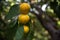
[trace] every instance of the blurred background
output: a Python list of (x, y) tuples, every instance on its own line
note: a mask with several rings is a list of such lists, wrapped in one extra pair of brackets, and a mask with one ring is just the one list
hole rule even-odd
[[(60, 20), (59, 19), (60, 18), (59, 12), (60, 13), (60, 9), (59, 9), (60, 8), (60, 0), (0, 0), (0, 39), (8, 40), (7, 39), (5, 39), (7, 35), (6, 34), (9, 33), (6, 30), (7, 27), (5, 27), (6, 26), (5, 23), (7, 23), (7, 25), (10, 23), (11, 20), (10, 20), (14, 16), (14, 17), (19, 14), (14, 14), (14, 13), (19, 13), (17, 9), (19, 4), (23, 2), (26, 2), (30, 4), (30, 3), (36, 3), (36, 4), (39, 4), (42, 7), (42, 10), (47, 13), (47, 15), (48, 15), (53, 18), (55, 21), (54, 21), (56, 23), (57, 27), (60, 29)], [(35, 36), (32, 38), (32, 40), (50, 40), (51, 38), (47, 30), (45, 30), (45, 29), (38, 20), (34, 14), (30, 14), (31, 15), (34, 22), (34, 30), (33, 30), (34, 31), (34, 34), (33, 35)], [(14, 7), (12, 7), (13, 5)], [(32, 9), (32, 6), (31, 9)], [(13, 22), (12, 25), (13, 25)], [(7, 34), (10, 35), (10, 34)], [(47, 4), (49, 4), (47, 5)], [(13, 8), (11, 9), (11, 8)], [(11, 10), (11, 12), (10, 11)], [(14, 11), (14, 10), (16, 10)], [(6, 15), (8, 15), (6, 16)], [(44, 17), (44, 15), (43, 16)], [(15, 6), (14, 5), (15, 5)], [(34, 7), (33, 7), (34, 8)], [(55, 8), (54, 8), (55, 7)], [(56, 10), (57, 10), (57, 11)], [(9, 12), (10, 12), (10, 13)], [(9, 14), (8, 13), (9, 13)]]

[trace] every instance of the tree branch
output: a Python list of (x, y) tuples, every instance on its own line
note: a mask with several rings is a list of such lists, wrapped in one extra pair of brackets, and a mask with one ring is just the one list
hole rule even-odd
[[(37, 7), (39, 6), (35, 4), (36, 5), (33, 5), (36, 9), (38, 12), (32, 11), (30, 12), (34, 13), (43, 26), (49, 33), (51, 36), (51, 40), (60, 40), (60, 30), (56, 30), (57, 26), (56, 27), (54, 20), (53, 22), (53, 18), (52, 20), (47, 14), (46, 16), (46, 12), (45, 14), (41, 9), (42, 8)], [(45, 15), (45, 19), (43, 18), (42, 17), (43, 13)]]

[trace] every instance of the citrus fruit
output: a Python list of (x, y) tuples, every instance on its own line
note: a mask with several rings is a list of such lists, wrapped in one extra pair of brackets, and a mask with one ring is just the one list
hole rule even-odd
[(23, 14), (27, 14), (28, 13), (30, 9), (30, 5), (27, 3), (21, 3), (20, 6), (20, 12)]
[(30, 19), (29, 15), (25, 15), (21, 14), (18, 16), (18, 19), (19, 23), (25, 24), (29, 22)]
[(29, 27), (25, 25), (24, 26), (24, 33), (28, 33), (29, 31)]

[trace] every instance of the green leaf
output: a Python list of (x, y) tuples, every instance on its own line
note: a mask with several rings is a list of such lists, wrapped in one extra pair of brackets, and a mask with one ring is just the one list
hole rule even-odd
[[(11, 24), (7, 27), (9, 27), (5, 32), (6, 36), (7, 39), (5, 40), (13, 40), (13, 39), (18, 28), (18, 24), (17, 20), (11, 23), (14, 23), (12, 24)], [(12, 25), (14, 27), (11, 27)], [(11, 25), (11, 26), (10, 26), (10, 25)]]
[(13, 17), (18, 15), (19, 13), (19, 4), (15, 4), (17, 5), (13, 5), (10, 9), (5, 18), (6, 19), (8, 20), (13, 18)]
[(24, 31), (23, 26), (20, 26), (17, 30), (16, 34), (14, 38), (14, 40), (21, 40), (24, 34)]
[(10, 21), (12, 22), (8, 22), (7, 26), (7, 30), (15, 27), (16, 23), (18, 27), (18, 22), (17, 18), (19, 17), (15, 17), (15, 18)]

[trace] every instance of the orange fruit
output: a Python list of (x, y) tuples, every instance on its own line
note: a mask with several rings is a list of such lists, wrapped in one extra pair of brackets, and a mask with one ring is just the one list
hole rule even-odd
[(20, 12), (23, 14), (28, 14), (28, 13), (30, 9), (30, 5), (27, 3), (21, 3), (20, 6)]
[(24, 26), (24, 33), (28, 33), (29, 31), (29, 27), (25, 25)]
[(25, 24), (29, 22), (30, 18), (28, 15), (20, 14), (18, 17), (19, 24), (20, 23)]

